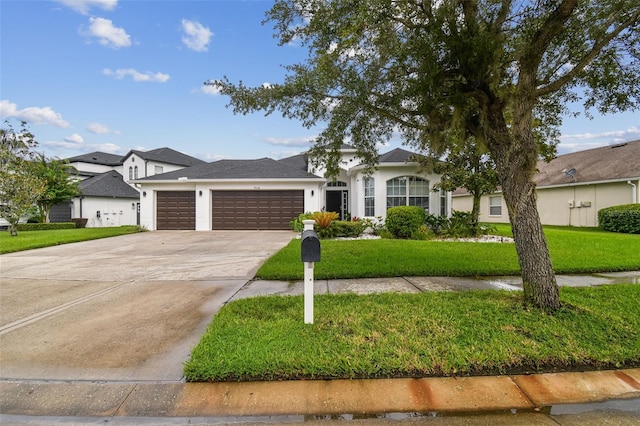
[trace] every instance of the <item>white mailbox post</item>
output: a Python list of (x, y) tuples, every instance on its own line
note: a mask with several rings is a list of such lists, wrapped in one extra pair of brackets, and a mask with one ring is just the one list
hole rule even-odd
[(320, 244), (319, 239), (316, 233), (313, 229), (315, 222), (314, 220), (303, 220), (304, 227), (301, 238), (301, 259), (304, 264), (304, 324), (313, 324), (314, 320), (314, 263), (320, 261)]

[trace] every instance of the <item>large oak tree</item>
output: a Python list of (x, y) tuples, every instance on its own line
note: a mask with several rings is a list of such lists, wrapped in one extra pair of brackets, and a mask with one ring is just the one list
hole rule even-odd
[(558, 290), (548, 248), (537, 211), (534, 178), (540, 147), (533, 127), (556, 130), (569, 102), (581, 100), (587, 108), (595, 107), (602, 113), (637, 108), (639, 99), (640, 51), (640, 2), (632, 0), (277, 0), (267, 15), (281, 44), (296, 42), (308, 48), (309, 56), (303, 63), (289, 65), (283, 83), (252, 88), (225, 78), (209, 82), (219, 87), (237, 113), (280, 111), (286, 117), (299, 120), (306, 126), (325, 125), (311, 152), (335, 173), (339, 163), (339, 148), (345, 140), (354, 145), (361, 160), (372, 166), (376, 164), (378, 143), (399, 134), (407, 145), (434, 152), (446, 152), (447, 146), (473, 134), (474, 140), (485, 146), (495, 163), (516, 242), (526, 301), (536, 306), (553, 310), (560, 306)]

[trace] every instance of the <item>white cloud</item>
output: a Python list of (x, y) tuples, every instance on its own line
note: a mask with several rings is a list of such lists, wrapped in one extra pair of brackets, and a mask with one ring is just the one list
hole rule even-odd
[(75, 133), (63, 139), (66, 140), (64, 141), (74, 144), (83, 144), (84, 142), (84, 140), (82, 136), (77, 133)]
[(90, 8), (95, 7), (108, 11), (113, 10), (117, 6), (118, 0), (57, 0), (57, 2), (66, 6), (81, 14), (85, 15), (89, 13)]
[(578, 139), (581, 140), (600, 139), (605, 138), (614, 138), (614, 141), (619, 140), (624, 140), (630, 137), (636, 137), (640, 135), (640, 128), (633, 126), (628, 129), (611, 131), (599, 133), (588, 133), (575, 134), (563, 135), (559, 138), (562, 140)]
[(184, 19), (182, 21), (182, 29), (184, 33), (181, 41), (190, 49), (199, 52), (204, 52), (208, 50), (208, 45), (211, 39), (214, 34), (206, 27), (196, 21), (191, 21)]
[(120, 132), (115, 130), (110, 129), (109, 127), (103, 124), (95, 122), (93, 122), (88, 124), (86, 129), (90, 132), (96, 134), (120, 134)]
[(308, 137), (286, 138), (281, 138), (269, 137), (265, 139), (269, 144), (281, 146), (309, 147), (315, 140), (317, 136), (306, 136)]
[(170, 76), (166, 74), (158, 72), (156, 73), (148, 72), (142, 73), (134, 69), (122, 69), (112, 70), (108, 68), (103, 69), (103, 74), (107, 76), (111, 76), (118, 79), (122, 79), (127, 76), (131, 76), (135, 82), (159, 82), (163, 83), (169, 80)]
[(561, 154), (575, 152), (624, 142), (640, 138), (640, 127), (633, 126), (627, 129), (610, 131), (595, 133), (585, 132), (587, 133), (561, 135), (557, 151)]
[(200, 89), (201, 92), (210, 95), (214, 96), (219, 95), (221, 91), (220, 87), (214, 84), (204, 84)]
[(123, 28), (119, 28), (114, 26), (112, 21), (108, 19), (97, 17), (92, 17), (88, 19), (90, 24), (88, 30), (84, 32), (84, 34), (90, 36), (98, 38), (100, 44), (104, 46), (116, 49), (123, 47), (127, 47), (131, 46), (131, 42), (130, 37)]
[(9, 102), (8, 100), (2, 100), (0, 103), (0, 116), (8, 118), (14, 118), (25, 121), (32, 124), (47, 124), (63, 128), (71, 127), (69, 123), (63, 119), (61, 114), (56, 112), (50, 107), (30, 107), (19, 110), (17, 104)]

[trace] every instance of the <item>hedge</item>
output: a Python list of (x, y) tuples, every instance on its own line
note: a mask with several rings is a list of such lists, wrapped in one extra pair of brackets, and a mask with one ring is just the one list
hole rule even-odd
[(640, 234), (640, 204), (626, 204), (605, 208), (598, 211), (598, 218), (600, 227), (606, 231), (623, 233)]
[(28, 231), (49, 230), (72, 229), (76, 228), (76, 224), (72, 222), (61, 222), (57, 223), (22, 223), (17, 225), (18, 231)]

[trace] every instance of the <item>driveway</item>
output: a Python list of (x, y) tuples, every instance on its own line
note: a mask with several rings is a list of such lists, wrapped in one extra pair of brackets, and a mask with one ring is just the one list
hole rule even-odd
[(0, 379), (123, 381), (162, 380), (181, 380), (183, 364), (213, 316), (255, 273), (262, 262), (289, 242), (295, 234), (285, 231), (215, 231), (207, 232), (185, 231), (154, 231), (3, 255), (0, 259)]

